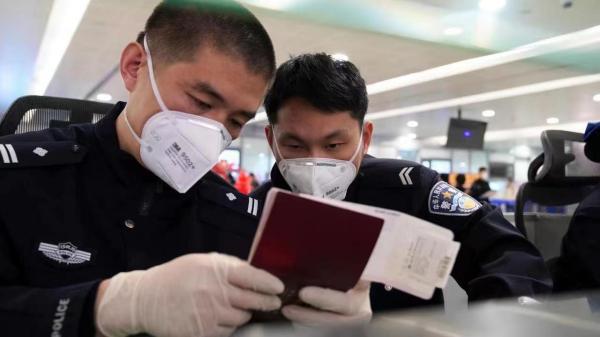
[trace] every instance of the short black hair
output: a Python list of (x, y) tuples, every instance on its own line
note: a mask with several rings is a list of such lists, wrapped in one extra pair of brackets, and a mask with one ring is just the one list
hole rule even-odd
[(482, 166), (481, 168), (480, 166), (478, 171), (479, 173), (487, 171), (487, 168)]
[(227, 0), (164, 0), (154, 10), (146, 22), (144, 31), (138, 35), (137, 42), (142, 44), (146, 35), (153, 58), (160, 62), (171, 63), (181, 61), (192, 61), (196, 52), (199, 47), (210, 46), (216, 48), (220, 51), (243, 60), (249, 70), (254, 73), (263, 75), (270, 80), (275, 72), (275, 55), (272, 43), (265, 29), (254, 15), (247, 9), (235, 1)]
[(456, 177), (456, 181), (459, 186), (460, 186), (464, 185), (466, 181), (466, 177), (465, 174), (458, 174)]
[(351, 116), (362, 125), (368, 106), (368, 97), (365, 82), (356, 66), (348, 61), (337, 60), (324, 53), (306, 54), (295, 56), (278, 67), (273, 84), (266, 96), (264, 104), (269, 121), (272, 125), (276, 124), (278, 111), (289, 98), (302, 98), (318, 109), (328, 112), (350, 111)]

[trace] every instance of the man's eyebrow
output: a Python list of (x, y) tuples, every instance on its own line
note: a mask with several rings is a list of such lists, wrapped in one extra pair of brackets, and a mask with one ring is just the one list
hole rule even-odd
[(283, 140), (291, 140), (296, 141), (300, 143), (303, 143), (303, 140), (299, 137), (293, 134), (288, 132), (285, 132), (281, 134), (280, 138)]
[[(215, 99), (224, 104), (227, 103), (225, 99), (213, 86), (208, 83), (204, 82), (198, 82), (192, 86), (193, 90), (200, 92), (205, 93), (211, 96)], [(241, 115), (248, 120), (250, 120), (254, 118), (257, 112), (253, 111), (241, 110), (236, 112), (236, 113)]]
[(206, 93), (222, 103), (226, 103), (224, 98), (213, 86), (208, 83), (204, 82), (196, 82), (192, 87), (192, 89), (198, 92)]
[(333, 132), (324, 137), (325, 140), (330, 140), (334, 138), (341, 137), (339, 136), (344, 136), (348, 134), (347, 130), (337, 130)]

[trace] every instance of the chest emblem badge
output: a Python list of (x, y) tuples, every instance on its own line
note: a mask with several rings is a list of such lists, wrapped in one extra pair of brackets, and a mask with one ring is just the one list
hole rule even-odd
[(73, 264), (81, 264), (85, 262), (89, 262), (91, 258), (91, 253), (76, 249), (78, 247), (69, 242), (64, 243), (60, 243), (56, 245), (41, 242), (38, 249), (42, 254), (51, 259), (60, 263), (64, 263), (68, 265)]
[(43, 157), (49, 152), (45, 149), (40, 147), (36, 147), (32, 152), (40, 157)]

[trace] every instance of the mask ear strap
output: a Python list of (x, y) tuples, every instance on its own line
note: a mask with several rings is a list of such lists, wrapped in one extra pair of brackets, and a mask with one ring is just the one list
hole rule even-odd
[(139, 137), (133, 129), (128, 119), (127, 112), (127, 108), (125, 108), (123, 112), (124, 116), (125, 122), (129, 130), (133, 137), (137, 140), (140, 145), (144, 145), (144, 141)]
[(275, 146), (276, 154), (281, 158), (279, 159), (284, 160), (283, 156), (282, 156), (276, 139), (275, 132), (275, 127), (272, 123), (271, 126), (273, 142)]
[(358, 145), (353, 155), (349, 161), (352, 162), (355, 160), (359, 153), (361, 148), (363, 148), (363, 128), (361, 127), (360, 133), (360, 137)]
[(154, 69), (151, 55), (148, 44), (147, 33), (144, 37), (144, 48), (147, 55), (148, 67), (151, 86), (155, 97), (162, 111), (167, 111), (169, 110), (164, 103), (162, 99), (159, 91), (157, 85), (154, 73)]

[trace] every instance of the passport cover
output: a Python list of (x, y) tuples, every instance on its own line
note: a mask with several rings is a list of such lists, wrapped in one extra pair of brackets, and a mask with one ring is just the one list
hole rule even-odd
[(278, 277), (284, 282), (286, 289), (282, 297), (283, 304), (289, 304), (295, 300), (300, 289), (305, 286), (315, 286), (345, 291), (354, 287), (359, 280), (365, 268), (380, 234), (384, 221), (380, 218), (328, 204), (326, 199), (319, 201), (306, 198), (300, 195), (279, 189), (271, 189), (268, 195), (249, 259), (253, 266), (267, 271)]

